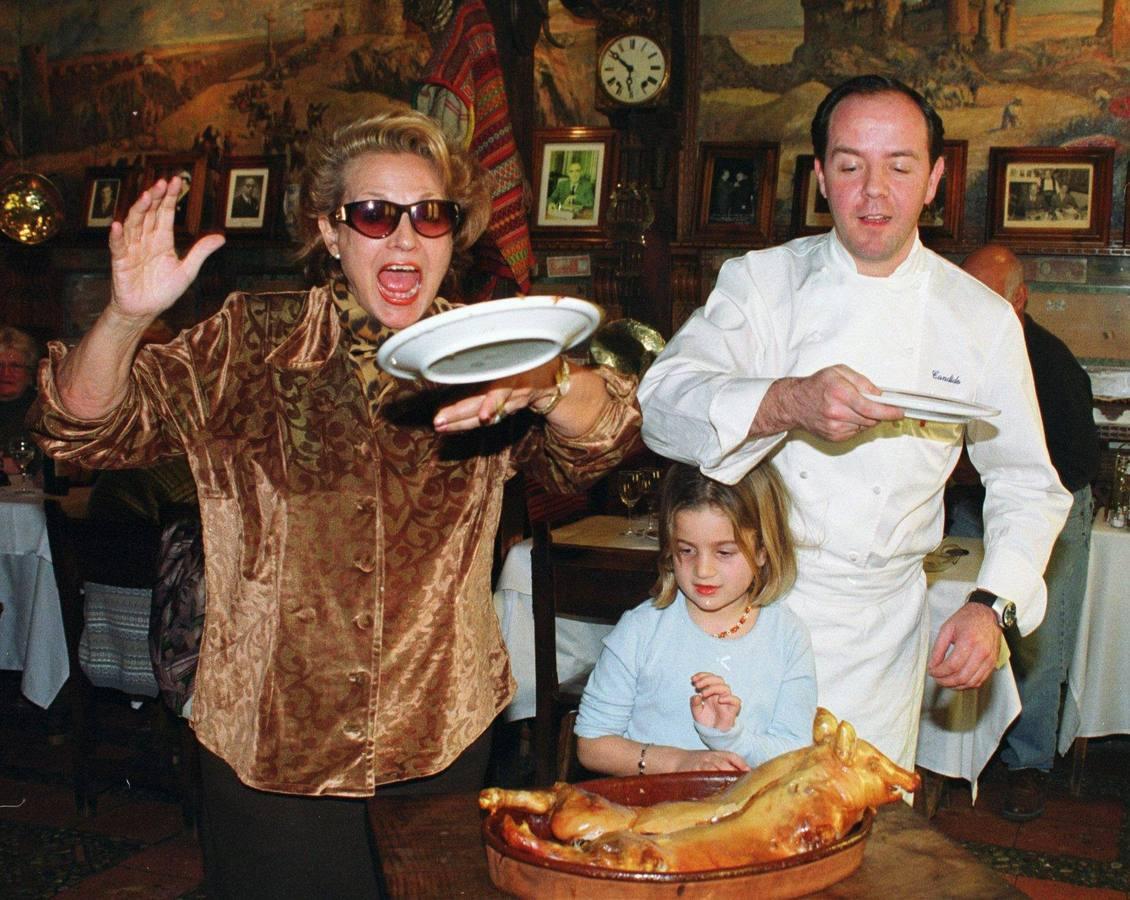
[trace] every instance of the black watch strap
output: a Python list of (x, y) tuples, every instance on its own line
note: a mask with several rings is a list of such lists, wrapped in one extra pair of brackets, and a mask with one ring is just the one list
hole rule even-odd
[(1006, 630), (1016, 625), (1016, 608), (1014, 603), (984, 589), (977, 588), (968, 595), (967, 602), (979, 603), (992, 609), (997, 619), (998, 626)]

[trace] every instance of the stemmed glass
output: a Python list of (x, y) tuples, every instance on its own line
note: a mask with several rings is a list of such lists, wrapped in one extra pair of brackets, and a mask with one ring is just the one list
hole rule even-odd
[(20, 485), (17, 490), (18, 493), (33, 493), (35, 489), (28, 474), (28, 469), (36, 458), (36, 448), (34, 443), (26, 438), (16, 438), (8, 443), (6, 450), (8, 455), (18, 466), (20, 473)]
[(635, 535), (636, 532), (633, 527), (633, 510), (643, 495), (644, 489), (644, 483), (639, 470), (624, 470), (616, 473), (615, 485), (618, 497), (628, 510), (628, 526), (623, 535)]
[(646, 468), (641, 470), (641, 477), (644, 485), (643, 496), (647, 517), (647, 522), (642, 532), (642, 536), (658, 539), (658, 522), (659, 488), (662, 477), (662, 471), (658, 468)]

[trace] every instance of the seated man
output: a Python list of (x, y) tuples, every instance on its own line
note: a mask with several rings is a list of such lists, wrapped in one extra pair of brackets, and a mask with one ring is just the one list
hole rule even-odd
[[(1009, 249), (991, 244), (971, 253), (962, 267), (1008, 300), (1021, 320), (1051, 462), (1065, 487), (1074, 497), (1067, 520), (1055, 543), (1043, 577), (1047, 586), (1047, 610), (1041, 627), (1024, 637), (1013, 631), (1006, 635), (1023, 709), (1007, 733), (1000, 756), (1009, 773), (1009, 787), (1002, 813), (1007, 820), (1024, 822), (1039, 817), (1044, 811), (1047, 774), (1054, 764), (1061, 695), (1073, 649), (1081, 604), (1086, 588), (1093, 506), (1091, 483), (1099, 473), (1100, 448), (1092, 411), (1092, 392), (1089, 377), (1063, 342), (1041, 327), (1025, 312), (1027, 296), (1022, 263)], [(982, 526), (980, 503), (956, 505), (950, 533), (980, 536)]]

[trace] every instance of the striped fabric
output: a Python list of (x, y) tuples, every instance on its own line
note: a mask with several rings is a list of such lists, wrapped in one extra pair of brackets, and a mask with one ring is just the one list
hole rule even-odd
[(481, 0), (466, 0), (452, 18), (439, 41), (438, 48), (427, 65), (415, 101), (415, 107), (439, 121), (447, 134), (469, 149), (487, 171), (491, 180), (492, 213), (486, 234), (476, 247), (476, 265), (494, 276), (479, 299), (490, 297), (497, 276), (513, 280), (521, 291), (529, 291), (533, 261), (524, 200), (525, 177), (512, 130), (505, 87), (490, 17)]
[(93, 685), (121, 690), (129, 694), (156, 697), (159, 690), (153, 672), (148, 639), (152, 594), (151, 590), (110, 586), (87, 581), (84, 586), (84, 613), (85, 623), (78, 650), (80, 666)]

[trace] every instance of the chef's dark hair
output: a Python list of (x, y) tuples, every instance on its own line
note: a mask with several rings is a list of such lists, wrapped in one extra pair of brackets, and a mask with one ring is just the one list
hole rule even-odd
[(818, 107), (811, 124), (811, 137), (815, 157), (824, 165), (827, 151), (829, 124), (834, 109), (844, 99), (853, 95), (871, 95), (894, 92), (903, 94), (915, 103), (923, 114), (927, 126), (930, 161), (931, 167), (944, 153), (944, 126), (941, 118), (928, 101), (918, 92), (901, 81), (884, 75), (866, 74), (849, 79), (834, 87), (825, 97)]
[[(734, 484), (725, 484), (702, 474), (697, 468), (679, 463), (672, 464), (665, 475), (660, 496), (659, 525), (659, 577), (653, 589), (653, 605), (662, 609), (674, 601), (678, 587), (674, 574), (675, 520), (680, 511), (714, 508), (731, 521), (736, 541), (754, 573), (749, 599), (757, 606), (764, 606), (776, 599), (792, 585), (796, 575), (795, 549), (788, 523), (788, 494), (772, 464), (763, 461)], [(764, 550), (764, 561), (759, 564), (757, 559)]]

